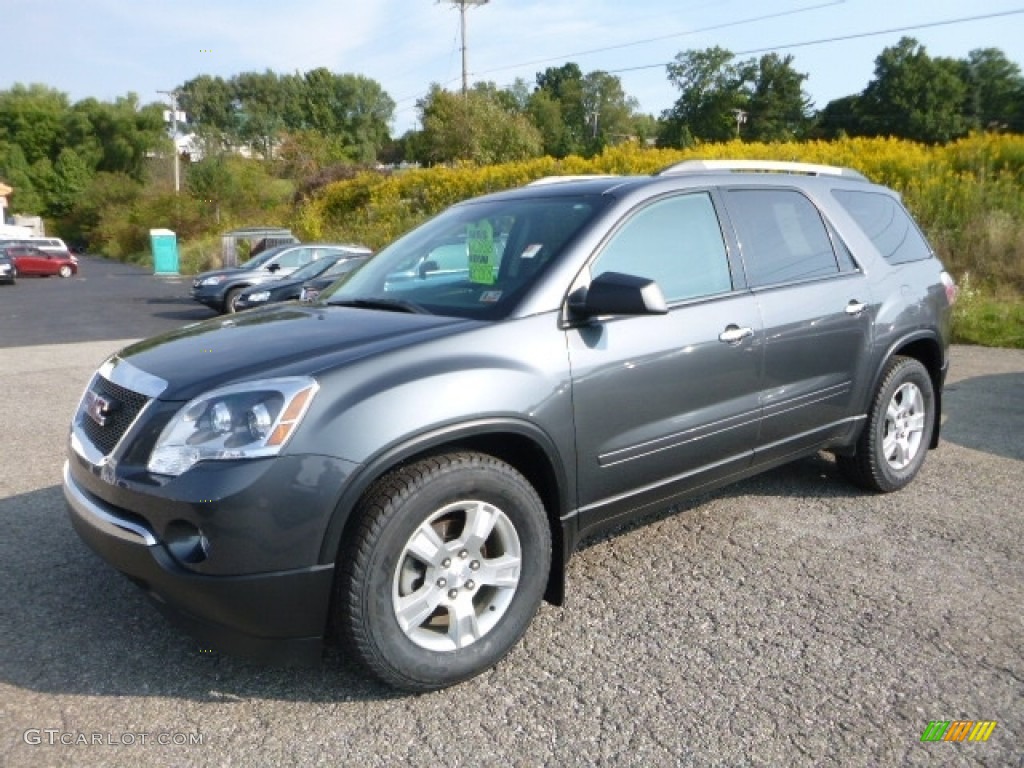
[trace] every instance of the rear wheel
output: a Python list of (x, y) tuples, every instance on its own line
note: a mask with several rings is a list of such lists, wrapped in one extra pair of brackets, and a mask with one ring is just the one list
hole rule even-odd
[(336, 605), (338, 626), (354, 653), (370, 671), (388, 684), (411, 691), (425, 691), (446, 687), (479, 674), (497, 663), (521, 638), (538, 607), (546, 585), (551, 557), (550, 531), (543, 505), (529, 482), (513, 468), (491, 456), (474, 453), (454, 453), (424, 459), (388, 474), (370, 490), (356, 511), (361, 520), (348, 551), (341, 553)]
[(854, 456), (837, 456), (837, 463), (847, 477), (860, 486), (879, 492), (891, 492), (903, 488), (913, 480), (922, 465), (931, 441), (934, 425), (935, 396), (931, 379), (926, 368), (916, 359), (896, 356), (889, 361), (872, 403), (867, 422), (859, 439)]

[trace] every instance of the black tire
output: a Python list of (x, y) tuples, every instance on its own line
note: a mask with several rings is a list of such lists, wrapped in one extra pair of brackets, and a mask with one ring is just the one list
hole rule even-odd
[[(394, 687), (417, 692), (436, 690), (464, 681), (496, 665), (521, 638), (538, 608), (546, 586), (551, 560), (551, 536), (544, 507), (532, 485), (515, 469), (491, 456), (467, 452), (433, 456), (392, 471), (370, 489), (355, 511), (358, 526), (347, 546), (340, 553), (334, 616), (340, 636), (357, 659), (378, 678)], [(479, 520), (482, 539), (467, 535), (470, 520)], [(404, 603), (406, 616), (401, 622), (397, 611)], [(460, 611), (464, 621), (451, 620)], [(428, 558), (418, 554), (425, 549), (431, 552)], [(415, 542), (428, 542), (422, 549)]]
[(238, 310), (235, 305), (238, 298), (244, 290), (244, 286), (234, 288), (228, 291), (225, 297), (224, 304), (224, 313), (231, 314), (236, 313)]
[(62, 265), (59, 269), (58, 275), (62, 278), (70, 278), (72, 274), (72, 268), (66, 265)]
[(837, 463), (842, 472), (854, 483), (869, 490), (886, 493), (900, 490), (910, 483), (921, 468), (931, 442), (934, 426), (935, 397), (932, 381), (925, 367), (916, 359), (898, 356), (889, 360), (872, 402), (867, 421), (857, 443), (855, 454), (851, 456), (837, 456)]

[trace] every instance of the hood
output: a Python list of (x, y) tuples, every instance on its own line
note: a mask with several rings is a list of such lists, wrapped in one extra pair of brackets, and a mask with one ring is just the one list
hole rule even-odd
[(361, 358), (388, 352), (478, 325), (478, 321), (440, 316), (322, 305), (301, 306), (288, 304), (271, 306), (224, 318), (215, 318), (131, 345), (117, 355), (144, 371), (167, 381), (169, 385), (160, 397), (164, 400), (188, 400), (212, 388), (237, 381), (291, 375), (313, 375)]
[(296, 295), (301, 290), (301, 286), (304, 281), (292, 279), (289, 275), (276, 280), (263, 282), (255, 284), (243, 290), (243, 296), (260, 291), (265, 291), (269, 290), (273, 293), (292, 288), (296, 288)]

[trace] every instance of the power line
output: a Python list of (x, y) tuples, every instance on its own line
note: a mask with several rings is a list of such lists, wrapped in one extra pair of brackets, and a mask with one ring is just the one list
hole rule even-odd
[[(761, 53), (864, 38), (889, 34), (951, 25), (1021, 14), (1024, 13), (1024, 7), (1012, 10), (958, 18), (867, 32), (845, 35), (786, 44), (769, 46), (760, 48), (734, 52), (736, 56)], [(609, 74), (665, 67), (673, 62), (661, 62), (661, 63), (607, 70)]]
[[(848, 0), (829, 0), (829, 2), (820, 3), (816, 5), (752, 17), (748, 17), (728, 22), (690, 30), (592, 49), (513, 64), (481, 71), (475, 74), (479, 76), (512, 69), (555, 61), (567, 60), (571, 58), (646, 44), (672, 38), (682, 37), (764, 21), (797, 14), (845, 3)], [(419, 94), (396, 99), (396, 105), (419, 98)], [(443, 83), (444, 87), (458, 81), (457, 78), (452, 78)]]
[(705, 27), (618, 44), (551, 57), (518, 63), (481, 71), (476, 75), (483, 75), (501, 71), (566, 59), (657, 42), (668, 39), (693, 35), (798, 14), (846, 3), (846, 0), (831, 0), (816, 5), (732, 21)]

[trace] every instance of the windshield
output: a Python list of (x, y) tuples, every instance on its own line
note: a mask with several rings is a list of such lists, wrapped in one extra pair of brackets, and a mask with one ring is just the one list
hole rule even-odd
[(400, 305), (435, 314), (492, 320), (506, 316), (569, 242), (593, 217), (602, 198), (595, 196), (556, 197), (483, 201), (457, 205), (412, 231), (375, 256), (346, 281), (331, 288), (323, 297), (331, 303)]
[(335, 254), (324, 256), (303, 266), (292, 273), (288, 279), (291, 281), (310, 280), (322, 274), (338, 260), (342, 256)]

